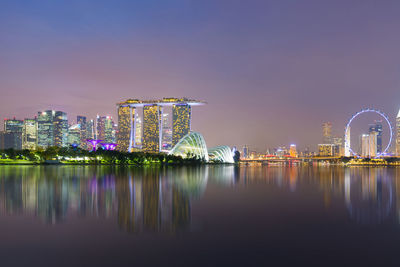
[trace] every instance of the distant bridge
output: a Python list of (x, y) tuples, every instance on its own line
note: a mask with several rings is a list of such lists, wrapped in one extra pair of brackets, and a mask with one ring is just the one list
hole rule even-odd
[(337, 161), (342, 157), (338, 156), (315, 156), (313, 157), (271, 157), (263, 158), (245, 159), (241, 159), (240, 162), (245, 163), (261, 163), (265, 164), (272, 163), (282, 163), (292, 165), (293, 163), (321, 161)]

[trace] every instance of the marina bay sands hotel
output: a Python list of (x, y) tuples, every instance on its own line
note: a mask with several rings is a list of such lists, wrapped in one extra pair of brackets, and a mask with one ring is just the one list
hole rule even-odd
[[(192, 100), (184, 98), (164, 98), (161, 100), (143, 100), (131, 99), (117, 104), (118, 108), (118, 129), (117, 138), (118, 150), (131, 152), (140, 150), (146, 152), (159, 152), (163, 150), (162, 142), (165, 132), (162, 128), (165, 126), (164, 119), (164, 113), (166, 109), (172, 110), (172, 137), (171, 144), (173, 148), (179, 141), (183, 137), (191, 131), (191, 118), (192, 106), (202, 105), (207, 103), (200, 101)], [(138, 138), (138, 131), (141, 131)], [(142, 120), (139, 119), (141, 116)]]

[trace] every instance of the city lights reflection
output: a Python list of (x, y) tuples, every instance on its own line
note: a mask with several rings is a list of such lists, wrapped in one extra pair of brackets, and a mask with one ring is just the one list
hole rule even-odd
[[(41, 218), (44, 223), (55, 224), (66, 221), (72, 216), (87, 217), (116, 218), (120, 228), (129, 232), (173, 232), (191, 228), (193, 213), (193, 202), (201, 203), (209, 187), (213, 186), (230, 190), (234, 188), (245, 190), (257, 186), (270, 187), (291, 194), (302, 194), (317, 193), (319, 200), (327, 210), (335, 202), (342, 206), (349, 219), (354, 223), (367, 224), (379, 224), (392, 219), (397, 223), (400, 212), (400, 184), (397, 180), (398, 170), (386, 168), (300, 167), (234, 166), (212, 166), (169, 168), (132, 168), (65, 166), (61, 167), (49, 166), (27, 166), (23, 167), (1, 166), (0, 171), (0, 216), (28, 215)], [(281, 195), (276, 198), (277, 204), (286, 199)]]

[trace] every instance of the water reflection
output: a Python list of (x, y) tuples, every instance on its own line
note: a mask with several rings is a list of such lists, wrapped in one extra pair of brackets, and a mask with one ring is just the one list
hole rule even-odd
[[(201, 201), (209, 185), (227, 189), (237, 187), (247, 191), (259, 186), (276, 187), (283, 191), (300, 194), (304, 197), (308, 194), (318, 192), (326, 210), (335, 203), (341, 205), (353, 222), (365, 224), (377, 224), (392, 220), (400, 223), (400, 184), (398, 180), (398, 168), (359, 168), (325, 167), (222, 166), (153, 168), (130, 168), (74, 166), (25, 166), (21, 167), (3, 166), (0, 169), (0, 214), (11, 216), (25, 215), (38, 217), (47, 223), (53, 224), (67, 221), (69, 216), (87, 217), (89, 216), (116, 219), (120, 228), (130, 232), (173, 232), (191, 229), (192, 207), (194, 201)], [(277, 195), (277, 203), (284, 197), (283, 195)]]

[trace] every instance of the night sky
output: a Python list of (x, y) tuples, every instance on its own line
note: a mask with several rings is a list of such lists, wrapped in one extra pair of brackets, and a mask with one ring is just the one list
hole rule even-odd
[(293, 1), (181, 0), (146, 1), (60, 0), (34, 1), (0, 0), (0, 86), (1, 94), (0, 117), (33, 117), (39, 110), (56, 109), (67, 112), (71, 121), (79, 114), (94, 118), (96, 114), (116, 116), (116, 103), (131, 98), (143, 99), (169, 97), (185, 97), (208, 101), (208, 106), (193, 107), (193, 130), (202, 132), (209, 146), (227, 144), (241, 147), (246, 144), (259, 151), (295, 142), (300, 148), (313, 147), (322, 140), (321, 124), (325, 121), (332, 121), (335, 134), (341, 135), (348, 117), (364, 107), (375, 107), (387, 113), (393, 121), (400, 106), (400, 1)]

